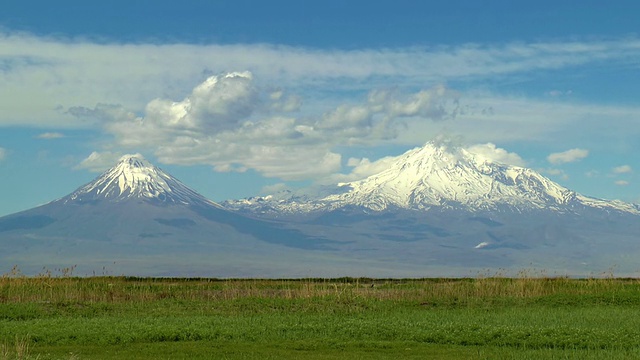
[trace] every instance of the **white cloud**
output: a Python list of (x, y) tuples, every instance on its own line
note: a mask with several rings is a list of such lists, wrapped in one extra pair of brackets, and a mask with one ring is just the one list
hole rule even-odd
[(371, 162), (368, 158), (349, 158), (347, 162), (347, 166), (352, 168), (348, 174), (334, 174), (325, 178), (320, 180), (321, 183), (330, 184), (355, 181), (364, 179), (372, 175), (380, 173), (390, 167), (398, 158), (398, 156), (387, 156)]
[(251, 115), (257, 105), (257, 95), (251, 84), (252, 75), (247, 72), (244, 73), (231, 73), (220, 76), (212, 76), (196, 87), (188, 97), (179, 102), (163, 99), (156, 99), (150, 102), (145, 109), (145, 121), (155, 123), (160, 127), (174, 128), (180, 130), (208, 130), (214, 132), (236, 128)]
[(270, 109), (277, 112), (294, 112), (299, 110), (302, 104), (302, 97), (295, 95), (287, 95), (285, 96), (283, 90), (277, 90), (268, 95), (272, 101)]
[(526, 164), (524, 160), (517, 154), (498, 147), (492, 143), (488, 143), (484, 144), (478, 144), (467, 147), (467, 150), (472, 153), (478, 154), (497, 162), (506, 164), (510, 165), (521, 166), (525, 166)]
[[(439, 121), (454, 119), (458, 111), (458, 94), (447, 89), (443, 86), (437, 86), (430, 89), (424, 89), (412, 94), (404, 94), (397, 90), (374, 90), (370, 92), (366, 103), (360, 104), (344, 104), (326, 113), (317, 121), (313, 124), (314, 128), (331, 134), (330, 139), (346, 140), (347, 144), (364, 144), (373, 141), (396, 139), (406, 129), (409, 122)], [(424, 143), (424, 139), (418, 143)]]
[(458, 95), (453, 121), (428, 122), (411, 119), (403, 121), (406, 128), (394, 139), (394, 143), (414, 146), (426, 142), (425, 135), (444, 134), (455, 136), (461, 135), (465, 143), (501, 143), (534, 142), (551, 146), (561, 142), (570, 142), (589, 141), (592, 147), (604, 151), (611, 148), (612, 144), (602, 139), (616, 139), (616, 144), (631, 143), (640, 136), (640, 127), (636, 126), (637, 120), (640, 116), (640, 107), (620, 105), (600, 105), (592, 103), (564, 102), (549, 100), (499, 95), (483, 91), (467, 91)]
[(110, 152), (98, 152), (94, 151), (86, 158), (81, 161), (74, 169), (84, 169), (88, 170), (92, 172), (102, 172), (114, 166), (118, 161), (122, 155), (122, 154)]
[(386, 114), (390, 117), (406, 117), (419, 115), (422, 117), (434, 119), (446, 119), (452, 115), (446, 100), (451, 99), (456, 103), (457, 94), (451, 92), (442, 85), (440, 85), (428, 90), (424, 90), (412, 95), (406, 99), (399, 99), (396, 92), (390, 91), (375, 91), (370, 94), (369, 101), (375, 106), (379, 106), (385, 109)]
[(633, 171), (630, 165), (623, 165), (621, 166), (615, 167), (612, 169), (613, 173), (617, 174), (621, 174), (630, 173)]
[(563, 152), (555, 153), (550, 154), (547, 158), (548, 161), (553, 164), (560, 164), (574, 162), (582, 159), (587, 157), (590, 151), (583, 149), (575, 148)]
[[(3, 110), (0, 125), (20, 125), (82, 127), (87, 125), (63, 110), (75, 107), (91, 108), (99, 103), (117, 104), (138, 113), (155, 97), (174, 98), (184, 93), (205, 74), (218, 73), (232, 69), (249, 69), (262, 79), (260, 86), (276, 84), (290, 88), (311, 89), (325, 96), (347, 90), (363, 91), (392, 83), (414, 88), (454, 80), (482, 79), (547, 69), (552, 70), (606, 61), (610, 64), (640, 57), (640, 39), (630, 38), (560, 42), (489, 44), (466, 44), (455, 46), (423, 47), (377, 50), (322, 50), (263, 44), (249, 45), (228, 45), (101, 43), (18, 33), (0, 33), (0, 62), (4, 68), (0, 75), (0, 106)], [(297, 98), (283, 98), (282, 111), (296, 109), (299, 105)], [(410, 104), (420, 107), (421, 98), (418, 94), (413, 102), (403, 106), (398, 110), (411, 112)]]
[(65, 135), (59, 132), (44, 132), (46, 133), (42, 133), (36, 136), (36, 138), (41, 139), (54, 139), (63, 138), (66, 136)]
[(629, 185), (629, 182), (625, 180), (618, 180), (614, 182), (616, 186), (617, 185), (620, 186), (625, 186)]

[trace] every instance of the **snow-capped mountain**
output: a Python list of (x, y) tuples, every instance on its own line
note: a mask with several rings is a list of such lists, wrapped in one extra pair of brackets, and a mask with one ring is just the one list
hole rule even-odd
[(215, 206), (220, 206), (191, 189), (159, 168), (151, 164), (140, 154), (122, 156), (117, 164), (90, 183), (83, 186), (64, 198), (60, 199), (63, 203), (76, 202), (87, 202), (99, 200), (106, 200), (116, 202), (131, 199), (141, 199), (159, 203), (194, 204), (203, 204)]
[[(279, 257), (288, 254), (293, 258), (306, 259), (304, 250), (323, 248), (328, 241), (286, 227), (279, 223), (249, 218), (229, 211), (202, 196), (159, 168), (154, 166), (139, 155), (126, 155), (115, 166), (69, 195), (35, 208), (0, 218), (0, 265), (18, 265), (21, 270), (36, 273), (44, 266), (51, 268), (64, 268), (75, 264), (86, 271), (98, 270), (104, 265), (119, 274), (144, 274), (156, 276), (170, 275), (231, 276), (285, 273), (290, 267)], [(259, 271), (250, 271), (257, 266)]]
[(359, 181), (338, 184), (334, 194), (309, 200), (299, 197), (268, 196), (224, 203), (223, 205), (231, 209), (265, 213), (278, 211), (287, 213), (331, 210), (348, 207), (358, 207), (375, 211), (400, 208), (413, 210), (448, 209), (471, 211), (500, 211), (504, 210), (523, 211), (544, 209), (563, 212), (579, 210), (585, 208), (596, 208), (640, 214), (637, 206), (618, 201), (606, 201), (581, 195), (554, 182), (531, 169), (498, 163), (486, 157), (446, 143), (428, 143), (422, 147), (413, 149), (398, 157), (386, 170)]
[(114, 167), (69, 195), (35, 208), (0, 218), (0, 272), (16, 265), (25, 272), (35, 274), (43, 268), (61, 268), (77, 265), (86, 275), (104, 266), (115, 274), (162, 276), (268, 277), (314, 277), (359, 276), (382, 277), (467, 276), (489, 269), (519, 270), (534, 267), (565, 275), (589, 275), (615, 266), (629, 276), (637, 276), (637, 259), (640, 255), (640, 209), (635, 205), (589, 198), (561, 186), (530, 169), (497, 163), (487, 158), (447, 144), (430, 143), (399, 156), (386, 170), (362, 180), (339, 185), (226, 202), (218, 206), (137, 155), (124, 156)]
[(612, 202), (583, 196), (554, 182), (531, 169), (498, 163), (482, 155), (471, 153), (463, 148), (442, 144), (427, 143), (424, 147), (411, 150), (402, 155), (386, 170), (363, 180), (339, 185), (350, 190), (343, 193), (329, 196), (323, 199), (333, 206), (356, 205), (379, 211), (391, 207), (397, 207), (411, 209), (428, 209), (432, 207), (457, 208), (468, 210), (494, 210), (506, 207), (520, 210), (541, 209), (560, 210), (580, 206), (598, 207), (639, 213), (633, 205), (620, 202)]
[(361, 180), (335, 185), (331, 191), (283, 193), (221, 203), (225, 208), (256, 217), (293, 223), (308, 234), (321, 234), (329, 239), (342, 242), (349, 255), (358, 258), (383, 258), (398, 263), (449, 268), (455, 268), (459, 275), (471, 268), (488, 268), (521, 269), (532, 266), (567, 274), (585, 274), (614, 266), (631, 275), (638, 270), (631, 254), (640, 254), (640, 209), (637, 205), (616, 201), (608, 201), (581, 195), (554, 182), (531, 169), (499, 163), (485, 156), (445, 143), (428, 143), (422, 147), (411, 150), (399, 156), (383, 171)]

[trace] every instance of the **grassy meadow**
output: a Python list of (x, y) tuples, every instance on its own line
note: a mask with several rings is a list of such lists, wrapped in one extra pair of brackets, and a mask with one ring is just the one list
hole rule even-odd
[(16, 269), (0, 278), (0, 360), (13, 359), (357, 359), (640, 359), (640, 280), (615, 278), (583, 279), (554, 278), (524, 273), (519, 277), (481, 276), (470, 279), (352, 279), (236, 280), (110, 277), (74, 277), (68, 269), (55, 276), (47, 273), (31, 277), (24, 276)]

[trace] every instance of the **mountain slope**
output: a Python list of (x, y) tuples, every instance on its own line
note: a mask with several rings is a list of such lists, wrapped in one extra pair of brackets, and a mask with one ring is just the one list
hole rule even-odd
[(637, 205), (588, 197), (561, 186), (530, 169), (497, 163), (483, 156), (446, 144), (427, 143), (424, 147), (411, 150), (400, 156), (386, 170), (365, 179), (335, 186), (328, 195), (325, 188), (321, 195), (294, 193), (284, 193), (221, 203), (228, 209), (258, 217), (294, 222), (301, 231), (311, 234), (323, 234), (328, 240), (343, 241), (354, 261), (364, 258), (386, 259), (397, 264), (419, 264), (421, 270), (417, 276), (439, 276), (452, 273), (456, 276), (473, 276), (491, 269), (501, 269), (515, 275), (520, 270), (527, 268), (543, 269), (547, 274), (591, 276), (615, 267), (616, 274), (636, 275), (639, 269), (634, 258), (640, 255), (640, 210)]
[(358, 207), (375, 211), (382, 211), (395, 208), (416, 210), (443, 209), (456, 209), (474, 212), (483, 211), (521, 211), (548, 210), (562, 212), (571, 212), (591, 208), (640, 214), (637, 206), (617, 201), (608, 201), (587, 197), (559, 185), (531, 169), (497, 163), (481, 155), (471, 153), (465, 149), (444, 144), (427, 143), (424, 147), (413, 149), (400, 156), (385, 170), (360, 181), (338, 184), (334, 194), (313, 199), (267, 197), (247, 199), (222, 204), (230, 209), (253, 212), (299, 212), (324, 211), (350, 207)]
[[(0, 218), (0, 265), (18, 265), (24, 270), (40, 270), (47, 264), (58, 267), (79, 264), (83, 269), (96, 270), (105, 263), (127, 274), (171, 275), (186, 274), (217, 276), (251, 274), (255, 264), (260, 264), (260, 271), (269, 274), (266, 264), (270, 264), (274, 274), (281, 274), (283, 264), (281, 256), (298, 257), (303, 263), (306, 256), (303, 250), (312, 251), (329, 247), (331, 243), (317, 237), (305, 235), (282, 224), (248, 218), (228, 211), (194, 191), (138, 155), (128, 155), (121, 158), (117, 165), (67, 196), (32, 209)], [(300, 270), (301, 264), (293, 264), (292, 269)], [(247, 269), (237, 268), (242, 263)]]
[(69, 195), (59, 200), (64, 203), (79, 202), (88, 202), (101, 200), (114, 201), (123, 201), (129, 199), (141, 199), (155, 203), (169, 203), (191, 205), (199, 204), (220, 207), (218, 205), (184, 185), (178, 180), (169, 175), (159, 168), (151, 164), (139, 154), (126, 155), (121, 158), (116, 166), (108, 170), (92, 182), (80, 188)]
[(638, 209), (632, 205), (619, 202), (611, 202), (587, 197), (561, 186), (536, 172), (530, 169), (497, 163), (481, 155), (471, 153), (463, 148), (440, 144), (428, 143), (424, 147), (411, 150), (405, 153), (386, 170), (363, 180), (340, 185), (350, 189), (346, 193), (325, 197), (323, 201), (332, 202), (333, 206), (356, 205), (376, 210), (382, 210), (390, 206), (413, 209), (427, 209), (434, 206), (449, 208), (458, 208), (472, 211), (485, 210), (497, 210), (504, 207), (520, 210), (544, 209), (557, 211), (580, 207), (597, 207), (639, 214)]

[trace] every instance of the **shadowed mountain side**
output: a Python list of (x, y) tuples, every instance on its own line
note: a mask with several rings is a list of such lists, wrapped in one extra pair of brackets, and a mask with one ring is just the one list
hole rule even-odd
[[(344, 257), (337, 256), (333, 248), (339, 242), (323, 240), (317, 236), (309, 236), (296, 229), (289, 229), (280, 224), (244, 218), (220, 209), (182, 206), (151, 206), (143, 202), (74, 205), (54, 203), (0, 219), (0, 273), (7, 272), (16, 264), (24, 273), (35, 274), (45, 268), (52, 269), (78, 265), (78, 273), (85, 276), (97, 273), (156, 276), (273, 277), (306, 277), (324, 274), (328, 276), (342, 276), (357, 271), (390, 268), (388, 272), (409, 275), (398, 268), (365, 260), (358, 265)], [(46, 219), (46, 225), (36, 224), (30, 219)]]
[[(320, 235), (326, 239), (341, 242), (340, 251), (355, 260), (364, 259), (378, 259), (396, 263), (421, 265), (425, 272), (440, 271), (457, 276), (472, 276), (490, 269), (516, 274), (519, 270), (528, 268), (543, 269), (549, 274), (577, 276), (594, 276), (613, 268), (620, 274), (636, 276), (640, 273), (635, 257), (640, 256), (640, 245), (637, 234), (640, 234), (640, 222), (636, 215), (587, 209), (581, 213), (563, 213), (540, 210), (523, 213), (486, 211), (472, 212), (450, 209), (432, 209), (428, 212), (395, 208), (377, 212), (353, 206), (329, 211), (308, 212), (302, 217), (296, 213), (295, 221), (296, 227), (306, 233)], [(284, 221), (284, 215), (279, 218)]]
[(0, 218), (0, 232), (15, 230), (30, 230), (42, 228), (56, 221), (56, 220), (52, 218), (45, 215), (39, 215), (25, 214), (21, 213), (16, 215)]
[(0, 218), (0, 234), (10, 234), (14, 237), (22, 236), (25, 240), (29, 237), (60, 238), (107, 241), (117, 244), (127, 244), (131, 245), (144, 238), (161, 238), (177, 242), (184, 246), (203, 241), (215, 242), (238, 237), (247, 237), (273, 244), (309, 250), (325, 248), (332, 242), (316, 237), (308, 236), (295, 229), (286, 228), (282, 224), (246, 218), (214, 207), (194, 206), (155, 206), (142, 202), (134, 202), (66, 204), (56, 202), (20, 213)]
[(310, 250), (319, 249), (323, 249), (327, 250), (332, 249), (331, 244), (338, 244), (339, 242), (328, 240), (312, 234), (306, 235), (297, 229), (289, 227), (280, 222), (262, 221), (242, 216), (223, 210), (199, 206), (195, 206), (190, 208), (200, 216), (211, 221), (220, 222), (232, 227), (238, 232), (249, 235), (266, 242), (290, 247)]

